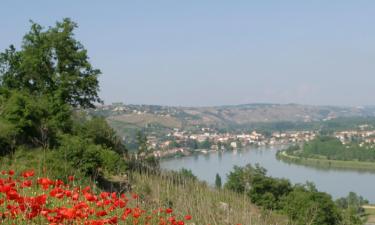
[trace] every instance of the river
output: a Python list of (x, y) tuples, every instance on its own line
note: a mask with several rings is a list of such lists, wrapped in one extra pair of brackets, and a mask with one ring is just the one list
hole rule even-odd
[(328, 169), (322, 169), (286, 163), (278, 160), (275, 155), (278, 149), (277, 147), (266, 148), (248, 148), (240, 151), (214, 152), (206, 154), (202, 154), (179, 158), (165, 159), (161, 160), (161, 167), (165, 169), (174, 170), (178, 170), (182, 168), (190, 169), (199, 179), (207, 182), (213, 186), (217, 172), (222, 178), (224, 184), (227, 175), (232, 169), (234, 165), (243, 166), (249, 163), (253, 164), (258, 163), (263, 167), (267, 169), (267, 174), (273, 177), (283, 178), (287, 178), (293, 183), (304, 183), (307, 181), (314, 182), (318, 190), (326, 192), (330, 194), (335, 198), (346, 196), (351, 191), (361, 195), (372, 203), (375, 203), (375, 173), (371, 172)]

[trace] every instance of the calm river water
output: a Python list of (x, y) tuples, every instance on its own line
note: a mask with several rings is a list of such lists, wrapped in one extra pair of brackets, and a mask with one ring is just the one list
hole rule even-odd
[(331, 194), (335, 198), (346, 196), (351, 191), (353, 191), (369, 200), (371, 203), (375, 203), (375, 173), (370, 172), (327, 169), (320, 169), (304, 166), (285, 163), (276, 159), (276, 155), (277, 148), (249, 148), (249, 149), (238, 151), (229, 151), (220, 153), (216, 152), (203, 155), (203, 154), (186, 157), (161, 160), (161, 167), (165, 169), (176, 170), (183, 168), (190, 169), (200, 179), (206, 181), (210, 184), (214, 184), (216, 172), (222, 177), (224, 183), (226, 176), (233, 167), (235, 165), (243, 166), (249, 163), (253, 164), (258, 163), (263, 167), (267, 169), (269, 175), (273, 177), (286, 178), (292, 181), (292, 183), (304, 183), (308, 181), (314, 182), (319, 191), (324, 191)]

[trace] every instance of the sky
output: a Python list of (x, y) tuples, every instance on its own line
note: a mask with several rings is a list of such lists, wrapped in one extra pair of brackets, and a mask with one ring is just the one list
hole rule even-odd
[(23, 36), (28, 30), (32, 20), (46, 27), (53, 26), (55, 22), (67, 17), (78, 23), (79, 27), (75, 32), (76, 38), (87, 48), (91, 63), (103, 73), (100, 78), (101, 89), (100, 94), (105, 103), (120, 102), (132, 104), (153, 104), (183, 106), (202, 106), (256, 103), (294, 103), (316, 105), (375, 105), (375, 1), (371, 0), (282, 0), (234, 1), (222, 0), (152, 0), (146, 1), (114, 0), (110, 1), (88, 0), (66, 0), (62, 1), (50, 0), (3, 0), (1, 4), (0, 23), (0, 52), (12, 44), (20, 46)]

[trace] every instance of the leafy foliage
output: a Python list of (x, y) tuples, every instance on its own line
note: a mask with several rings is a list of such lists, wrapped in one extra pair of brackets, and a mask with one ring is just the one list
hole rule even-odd
[(61, 22), (57, 22), (55, 26), (44, 30), (42, 26), (33, 22), (30, 30), (23, 38), (23, 43), (20, 51), (17, 51), (14, 46), (10, 46), (5, 52), (0, 54), (0, 83), (3, 88), (14, 90), (26, 91), (33, 95), (39, 96), (44, 95), (52, 95), (54, 99), (60, 103), (66, 103), (73, 106), (90, 107), (94, 107), (93, 103), (101, 101), (98, 95), (99, 86), (97, 78), (101, 71), (93, 68), (88, 59), (87, 52), (83, 45), (74, 38), (74, 30), (78, 25), (69, 19), (65, 19)]
[(95, 117), (91, 119), (84, 121), (79, 128), (78, 134), (82, 134), (83, 137), (93, 140), (93, 144), (101, 145), (106, 148), (110, 148), (120, 154), (127, 154), (127, 150), (117, 135), (113, 128), (110, 127), (104, 118), (100, 117)]
[(289, 181), (285, 179), (278, 179), (265, 176), (261, 175), (255, 175), (252, 183), (251, 188), (248, 194), (251, 199), (253, 203), (264, 207), (268, 209), (281, 209), (281, 199), (286, 196), (292, 191), (292, 187)]
[(61, 22), (57, 22), (55, 26), (45, 29), (38, 24), (32, 22), (30, 30), (23, 38), (23, 42), (20, 50), (16, 50), (13, 45), (0, 54), (0, 155), (12, 155), (16, 149), (22, 146), (29, 150), (41, 148), (45, 150), (44, 159), (55, 163), (54, 168), (61, 165), (67, 168), (74, 168), (86, 175), (94, 177), (106, 173), (114, 173), (125, 169), (125, 164), (123, 158), (128, 153), (114, 131), (103, 118), (95, 118), (89, 119), (85, 116), (79, 118), (76, 112), (83, 108), (94, 107), (95, 103), (102, 102), (98, 96), (99, 84), (97, 79), (100, 71), (93, 68), (89, 61), (86, 50), (81, 43), (74, 38), (74, 30), (78, 25), (69, 19), (65, 19)]
[(58, 149), (58, 153), (57, 157), (70, 162), (72, 166), (77, 167), (87, 175), (95, 176), (99, 174), (102, 170), (106, 170), (110, 172), (115, 172), (115, 169), (118, 168), (125, 167), (121, 163), (120, 156), (114, 152), (107, 148), (95, 144), (89, 139), (84, 139), (78, 136), (66, 135), (62, 137), (62, 140)]
[[(362, 221), (357, 213), (353, 213), (338, 207), (329, 195), (323, 192), (319, 192), (311, 182), (304, 185), (292, 185), (288, 180), (284, 179), (273, 178), (266, 175), (266, 170), (258, 166), (254, 167), (249, 164), (244, 167), (235, 166), (232, 171), (228, 174), (228, 179), (225, 188), (248, 195), (251, 201), (257, 205), (267, 209), (278, 210), (286, 214), (292, 223), (298, 225), (303, 225), (308, 224), (312, 225), (357, 224), (362, 224)], [(350, 194), (351, 202), (363, 203), (363, 199)]]
[(341, 214), (329, 195), (322, 192), (313, 191), (300, 187), (294, 189), (291, 193), (287, 195), (283, 201), (284, 207), (283, 205), (284, 210), (290, 219), (298, 225), (303, 225), (307, 224), (316, 225), (322, 225), (341, 224), (342, 219)]
[(336, 202), (337, 206), (346, 212), (344, 215), (344, 220), (348, 221), (352, 224), (354, 225), (358, 225), (363, 224), (363, 220), (360, 216), (365, 216), (365, 210), (362, 206), (366, 204), (369, 204), (368, 200), (367, 200), (353, 192), (350, 192), (347, 197), (343, 197), (336, 200)]
[(225, 188), (232, 190), (239, 193), (244, 193), (244, 192), (249, 190), (250, 186), (253, 182), (254, 176), (259, 175), (263, 175), (263, 177), (266, 173), (266, 170), (258, 165), (257, 164), (255, 168), (249, 164), (244, 167), (234, 166), (233, 171), (232, 171), (228, 174), (228, 178), (226, 183), (225, 184)]

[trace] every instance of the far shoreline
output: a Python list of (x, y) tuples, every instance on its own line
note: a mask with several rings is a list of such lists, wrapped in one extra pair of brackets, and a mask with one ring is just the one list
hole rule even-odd
[(348, 170), (355, 170), (371, 172), (375, 172), (375, 162), (356, 161), (350, 160), (352, 161), (336, 160), (323, 159), (309, 158), (305, 158), (293, 155), (288, 154), (285, 150), (281, 150), (276, 153), (276, 157), (281, 160), (287, 163), (291, 163), (301, 165), (309, 166), (319, 168), (333, 169)]

